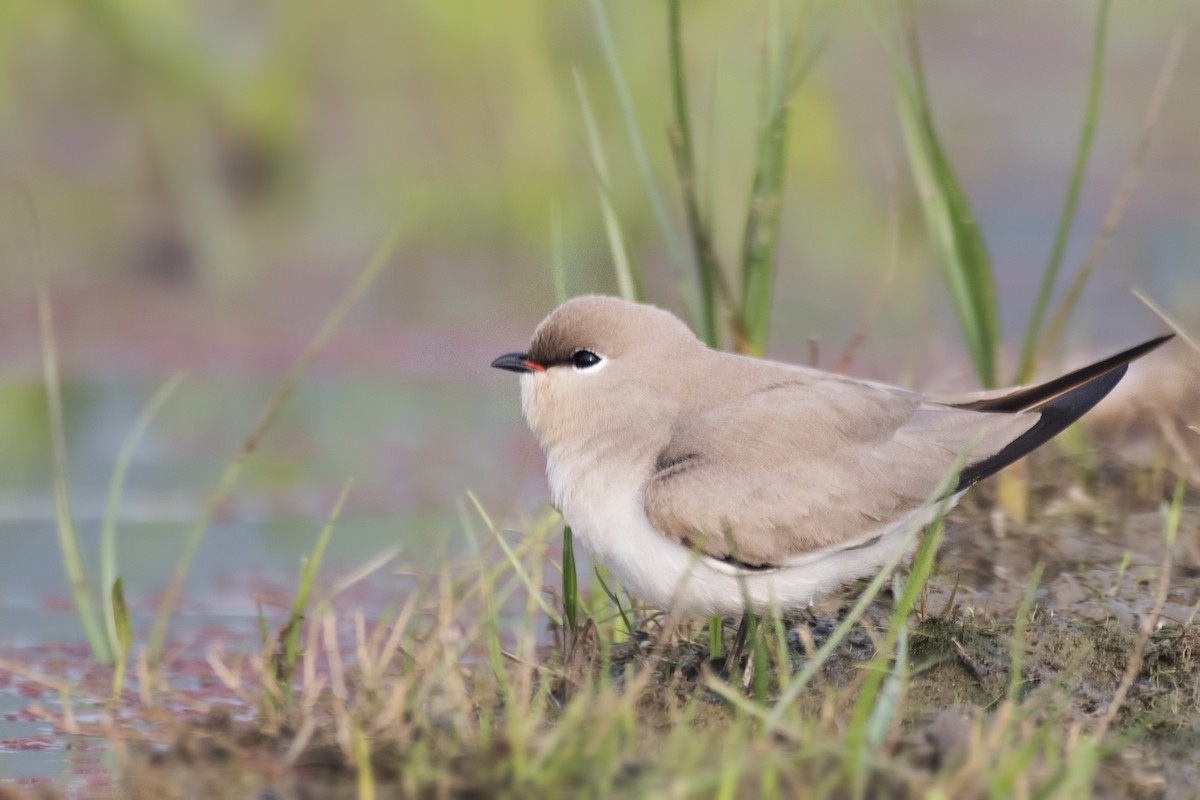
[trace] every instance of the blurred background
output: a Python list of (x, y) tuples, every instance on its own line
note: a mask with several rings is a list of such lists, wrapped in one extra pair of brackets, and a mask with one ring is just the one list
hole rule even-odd
[[(288, 584), (346, 475), (358, 481), (328, 563), (347, 569), (397, 541), (417, 563), (453, 547), (461, 535), (456, 508), (470, 489), (500, 518), (518, 519), (546, 500), (540, 455), (520, 420), (515, 380), (487, 368), (493, 355), (519, 348), (553, 304), (551, 227), (559, 225), (569, 293), (616, 290), (573, 71), (587, 84), (610, 172), (612, 201), (652, 300), (680, 312), (686, 308), (671, 258), (654, 220), (588, 3), (543, 0), (332, 3), (138, 0), (6, 0), (0, 6), (0, 630), (20, 641), (79, 636), (57, 600), (66, 594), (54, 536), (48, 438), (34, 287), (40, 271), (50, 283), (64, 379), (70, 485), (85, 547), (92, 550), (115, 454), (153, 390), (179, 369), (188, 374), (137, 452), (122, 509), (121, 567), (133, 605), (161, 588), (185, 530), (276, 384), (397, 220), (401, 242), (385, 271), (286, 406), (203, 545), (184, 603), (197, 620), (228, 614), (253, 627), (253, 596)], [(852, 372), (939, 389), (975, 386), (938, 274), (905, 160), (889, 56), (893, 8), (885, 3), (823, 4), (807, 15), (810, 36), (828, 43), (794, 102), (770, 355), (803, 362), (815, 339), (822, 366), (832, 367), (889, 270), (889, 220), (899, 220), (895, 274)], [(1080, 0), (1013, 0), (1003, 3), (917, 3), (925, 65), (940, 133), (975, 208), (995, 262), (1010, 373), (1060, 212), (1085, 102), (1097, 4)], [(1187, 325), (1200, 320), (1200, 48), (1189, 42), (1128, 208), (1047, 371), (1160, 331), (1163, 325), (1127, 291), (1136, 285)], [(717, 251), (731, 264), (739, 251), (760, 107), (767, 2), (696, 0), (685, 5), (686, 49), (698, 159), (716, 221)], [(1114, 4), (1099, 125), (1061, 283), (1065, 286), (1089, 248), (1137, 146), (1147, 104), (1173, 31), (1200, 23), (1200, 5), (1186, 0)], [(671, 117), (664, 3), (616, 0), (604, 4), (651, 163), (681, 231), (682, 215), (666, 132)], [(787, 21), (804, 9), (784, 3)]]

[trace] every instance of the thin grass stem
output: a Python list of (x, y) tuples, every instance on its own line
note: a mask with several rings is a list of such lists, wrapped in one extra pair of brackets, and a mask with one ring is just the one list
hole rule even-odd
[(726, 294), (726, 301), (731, 301), (715, 251), (710, 218), (704, 216), (699, 203), (694, 150), (684, 65), (681, 0), (668, 0), (669, 61), (674, 119), (674, 127), (668, 131), (682, 194), (687, 225), (691, 238), (699, 282), (699, 307), (698, 322), (703, 340), (711, 347), (719, 347), (719, 335), (717, 323), (717, 295), (720, 290)]
[(1010, 657), (1010, 679), (1008, 691), (1008, 699), (1014, 703), (1018, 703), (1024, 666), (1025, 642), (1025, 634), (1030, 621), (1034, 601), (1044, 570), (1044, 563), (1039, 560), (1031, 574), (1017, 611), (1012, 639)]
[(562, 625), (562, 619), (537, 590), (534, 579), (525, 567), (513, 549), (504, 538), (499, 528), (494, 525), (476, 496), (472, 493), (468, 493), (468, 497), (503, 551), (515, 573), (524, 584), (532, 599), (551, 620), (557, 625)]
[(1148, 104), (1141, 131), (1133, 156), (1111, 201), (1102, 226), (1052, 318), (1038, 346), (1039, 358), (1056, 345), (1095, 267), (1119, 225), (1146, 158), (1153, 133), (1156, 128), (1183, 51), (1184, 33), (1178, 30), (1172, 37)]
[(115, 655), (115, 665), (112, 683), (112, 701), (114, 705), (119, 703), (127, 667), (129, 651), (132, 643), (132, 631), (129, 612), (125, 599), (122, 580), (116, 577), (111, 586), (108, 601), (112, 622), (112, 640), (110, 644)]
[[(905, 533), (903, 541), (898, 544), (891, 556), (880, 566), (880, 570), (864, 590), (850, 610), (825, 642), (783, 691), (766, 717), (768, 730), (774, 729), (782, 720), (794, 702), (870, 605), (901, 561), (918, 535), (920, 528), (913, 528)], [(963, 458), (961, 455), (930, 496), (930, 502), (938, 502), (938, 511), (934, 521), (919, 545), (904, 593), (896, 608), (885, 647), (890, 650), (894, 643), (896, 621), (902, 619), (901, 610), (907, 608), (903, 616), (911, 612), (932, 567), (932, 561), (943, 533), (942, 521), (953, 495), (947, 493), (954, 484), (962, 467)]]
[(607, 162), (592, 108), (581, 73), (576, 68), (574, 77), (588, 140), (589, 149), (597, 181), (597, 190), (620, 296), (626, 300), (643, 302), (644, 296), (639, 275), (631, 266), (621, 226), (610, 196), (610, 182)]
[(927, 227), (938, 257), (939, 266), (966, 346), (981, 384), (987, 389), (996, 385), (1000, 335), (999, 310), (990, 256), (967, 197), (945, 152), (934, 124), (930, 99), (925, 80), (919, 41), (911, 0), (901, 2), (901, 21), (908, 59), (907, 73), (895, 54), (898, 107), (910, 166), (920, 199)]
[(291, 679), (300, 651), (300, 632), (307, 613), (310, 595), (326, 549), (353, 484), (353, 479), (347, 477), (320, 533), (312, 553), (302, 564), (297, 590), (284, 631), (280, 687), (286, 698), (291, 696)]
[(1037, 366), (1036, 357), (1038, 340), (1051, 295), (1056, 284), (1066, 246), (1075, 217), (1081, 187), (1091, 149), (1099, 113), (1111, 0), (1100, 0), (1095, 32), (1087, 98), (1075, 159), (1055, 236), (1022, 346), (1020, 361), (1014, 382), (1019, 384), (1032, 381)]
[(746, 352), (761, 356), (764, 352), (770, 324), (770, 315), (773, 296), (775, 255), (777, 249), (786, 171), (786, 149), (790, 112), (790, 95), (787, 91), (786, 58), (778, 0), (774, 0), (770, 5), (770, 21), (768, 33), (767, 78), (765, 97), (765, 120), (759, 136), (751, 194), (742, 243), (741, 270), (742, 285), (741, 316), (746, 336)]
[(723, 649), (722, 634), (723, 618), (714, 616), (708, 619), (709, 654), (712, 659), (718, 658), (722, 655)]
[(1181, 476), (1176, 482), (1172, 500), (1169, 504), (1164, 504), (1163, 511), (1164, 524), (1163, 529), (1165, 544), (1155, 602), (1150, 612), (1142, 621), (1132, 655), (1120, 682), (1094, 733), (1094, 742), (1098, 745), (1103, 742), (1108, 730), (1116, 719), (1128, 693), (1136, 679), (1144, 658), (1145, 648), (1160, 619), (1168, 597), (1174, 548), (1181, 518), (1184, 494), (1186, 486), (1185, 480)]
[(883, 724), (877, 702), (884, 679), (893, 673), (886, 666), (894, 651), (900, 665), (906, 663), (906, 654), (898, 649), (902, 631), (906, 631), (908, 617), (914, 609), (931, 572), (936, 552), (944, 533), (944, 524), (941, 515), (926, 532), (914, 557), (910, 573), (899, 594), (882, 645), (877, 648), (877, 654), (867, 668), (867, 676), (859, 692), (847, 733), (846, 749), (855, 756), (847, 761), (847, 767), (852, 769), (851, 777), (856, 787), (862, 788), (865, 784), (866, 748), (871, 739), (871, 730)]
[(1182, 326), (1168, 315), (1165, 311), (1146, 295), (1139, 290), (1135, 288), (1130, 291), (1145, 305), (1153, 312), (1189, 347), (1200, 354), (1200, 342), (1192, 338)]
[(71, 508), (68, 483), (65, 435), (57, 353), (51, 304), (48, 291), (43, 283), (39, 282), (37, 293), (38, 318), (42, 344), (42, 362), (52, 448), (53, 484), (59, 545), (74, 604), (94, 659), (101, 664), (113, 664), (113, 656), (106, 633), (95, 611)]
[(672, 220), (663, 194), (654, 175), (645, 139), (641, 131), (627, 81), (618, 57), (615, 42), (605, 9), (603, 0), (590, 0), (589, 5), (600, 44), (621, 111), (622, 118), (638, 170), (650, 202), (654, 217), (668, 249), (670, 259), (677, 271), (682, 292), (694, 316), (699, 319), (699, 298), (693, 285), (687, 278), (686, 262), (682, 240)]
[(199, 516), (186, 535), (184, 545), (163, 595), (147, 644), (148, 659), (152, 663), (158, 662), (167, 633), (167, 625), (181, 594), (184, 580), (196, 551), (218, 509), (237, 480), (247, 459), (255, 450), (281, 408), (318, 355), (340, 326), (350, 310), (373, 283), (399, 245), (402, 229), (398, 222), (389, 232), (381, 246), (327, 316), (319, 329), (268, 401), (257, 424), (244, 441), (240, 450), (224, 469)]
[(564, 614), (571, 636), (578, 631), (578, 608), (579, 604), (577, 572), (573, 541), (573, 534), (570, 526), (563, 527), (562, 585), (562, 598), (564, 609)]
[(178, 387), (183, 378), (183, 373), (177, 373), (160, 386), (143, 409), (122, 445), (115, 463), (108, 490), (100, 537), (100, 578), (101, 592), (104, 603), (104, 613), (110, 649), (115, 653), (120, 652), (120, 638), (114, 604), (114, 584), (118, 577), (116, 544), (117, 538), (117, 524), (126, 475), (136, 449), (157, 413)]

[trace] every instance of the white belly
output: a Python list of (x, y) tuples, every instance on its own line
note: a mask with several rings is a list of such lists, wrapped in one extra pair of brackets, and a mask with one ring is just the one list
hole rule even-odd
[[(602, 487), (584, 478), (582, 482), (571, 481), (571, 493), (558, 492), (553, 468), (549, 475), (565, 520), (584, 547), (637, 597), (659, 608), (721, 616), (742, 614), (748, 599), (750, 608), (760, 613), (773, 606), (785, 610), (802, 607), (842, 583), (875, 573), (899, 550), (911, 546), (916, 538), (908, 534), (932, 521), (938, 510), (934, 507), (924, 508), (882, 530), (879, 540), (853, 549), (832, 549), (804, 554), (773, 570), (748, 570), (698, 554), (655, 530), (645, 515), (639, 486), (632, 480), (619, 480)], [(950, 506), (962, 495), (952, 498)]]

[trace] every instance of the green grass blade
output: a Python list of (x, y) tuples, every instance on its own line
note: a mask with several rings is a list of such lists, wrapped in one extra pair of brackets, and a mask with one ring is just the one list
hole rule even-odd
[(123, 581), (119, 578), (114, 581), (108, 594), (112, 613), (114, 632), (113, 650), (115, 654), (115, 666), (112, 684), (112, 700), (114, 704), (119, 702), (128, 660), (128, 655), (132, 642), (132, 630), (129, 612), (123, 592)]
[(1073, 167), (1051, 250), (1022, 346), (1020, 362), (1015, 378), (1015, 383), (1027, 383), (1033, 379), (1036, 369), (1037, 344), (1051, 295), (1057, 280), (1066, 246), (1074, 220), (1084, 173), (1091, 150), (1099, 111), (1111, 0), (1100, 0), (1094, 39), (1087, 100)]
[[(708, 95), (708, 113), (705, 122), (705, 142), (704, 153), (699, 157), (704, 170), (696, 176), (697, 187), (702, 187), (700, 210), (702, 218), (709, 221), (710, 229), (716, 214), (716, 192), (719, 160), (716, 154), (721, 150), (720, 129), (722, 89), (726, 72), (723, 66), (724, 62), (719, 51), (715, 56), (712, 69), (711, 84)], [(721, 285), (725, 287), (722, 291), (729, 289), (725, 273), (722, 269), (719, 273), (722, 280)], [(731, 295), (728, 300), (729, 309), (736, 309), (736, 303)]]
[(759, 704), (766, 704), (769, 687), (771, 665), (768, 655), (765, 625), (765, 618), (752, 612), (746, 615), (750, 625), (747, 640), (751, 657), (751, 672), (754, 697)]
[[(894, 707), (889, 710), (886, 704), (893, 701), (879, 694), (885, 678), (894, 673), (886, 667), (893, 651), (897, 652), (898, 665), (904, 662), (906, 654), (899, 652), (898, 643), (931, 572), (938, 547), (944, 535), (944, 523), (940, 514), (938, 518), (925, 532), (912, 563), (911, 570), (897, 601), (880, 651), (869, 665), (867, 677), (859, 693), (847, 733), (846, 750), (854, 755), (846, 765), (856, 771), (851, 776), (859, 787), (865, 779), (866, 751), (874, 730), (884, 724), (883, 717), (887, 716), (889, 725)], [(897, 691), (903, 688), (903, 671)]]
[(347, 478), (327, 518), (311, 555), (302, 565), (297, 592), (292, 604), (284, 637), (284, 661), (283, 665), (287, 679), (282, 687), (286, 697), (290, 692), (290, 676), (299, 654), (299, 645), (302, 622), (306, 615), (310, 595), (326, 549), (353, 484), (353, 479)]
[[(764, 717), (768, 731), (778, 728), (793, 704), (819, 670), (850, 631), (858, 622), (867, 608), (875, 599), (895, 568), (903, 558), (903, 553), (899, 550), (881, 567), (879, 572), (864, 590), (850, 610), (826, 641), (800, 671), (795, 674), (774, 705)], [(909, 533), (910, 540), (917, 535), (915, 530)]]
[(778, 1), (771, 3), (768, 43), (765, 120), (759, 135), (751, 195), (742, 244), (741, 269), (742, 287), (741, 314), (746, 336), (746, 350), (753, 355), (763, 355), (769, 329), (771, 305), (773, 298), (774, 268), (782, 206), (782, 192), (786, 174), (786, 150), (790, 111), (785, 48)]
[(692, 135), (683, 54), (681, 0), (668, 0), (668, 26), (671, 86), (674, 115), (674, 127), (669, 133), (682, 194), (687, 225), (691, 237), (699, 282), (698, 322), (702, 338), (711, 347), (720, 346), (717, 319), (717, 296), (723, 275), (716, 256), (710, 217), (705, 216), (700, 207), (693, 139)]
[(922, 139), (918, 117), (910, 86), (903, 84), (898, 89), (899, 117), (910, 168), (928, 231), (937, 255), (940, 274), (948, 294), (966, 346), (982, 383), (986, 373), (981, 365), (987, 357), (980, 343), (983, 338), (978, 317), (972, 313), (972, 299), (962, 271), (957, 268), (953, 228), (944, 197), (938, 192), (929, 153)]
[(564, 609), (564, 614), (569, 630), (573, 635), (578, 629), (578, 607), (579, 603), (577, 573), (573, 542), (573, 535), (570, 526), (564, 526), (563, 533), (562, 580), (562, 597)]
[[(769, 731), (778, 727), (794, 702), (873, 601), (898, 565), (903, 559), (918, 534), (919, 528), (907, 531), (905, 540), (888, 559), (826, 641), (792, 679), (764, 718)], [(902, 623), (913, 608), (932, 567), (933, 560), (944, 531), (942, 520), (947, 510), (950, 497), (947, 492), (955, 484), (964, 459), (960, 457), (930, 496), (930, 503), (938, 503), (937, 517), (927, 530), (912, 561), (912, 567), (902, 595), (896, 606), (883, 651), (888, 652), (893, 648), (898, 624)]]
[(356, 786), (356, 800), (376, 800), (376, 787), (371, 757), (371, 744), (368, 735), (364, 733), (358, 725), (351, 723), (350, 728), (354, 759), (355, 771), (357, 775)]
[(1010, 657), (1010, 679), (1008, 695), (1013, 702), (1019, 702), (1019, 695), (1022, 682), (1025, 648), (1025, 633), (1030, 621), (1031, 613), (1036, 594), (1044, 571), (1044, 564), (1039, 561), (1031, 574), (1017, 611), (1012, 639)]
[(264, 649), (270, 640), (270, 634), (263, 609), (261, 599), (256, 600), (256, 612), (258, 628), (260, 636), (261, 643)]
[(56, 344), (54, 335), (52, 309), (47, 288), (39, 283), (37, 294), (39, 325), (42, 343), (42, 362), (52, 447), (53, 485), (59, 545), (74, 604), (94, 659), (99, 663), (110, 664), (114, 659), (106, 636), (94, 608), (70, 504), (67, 470), (65, 436)]
[(590, 0), (589, 4), (597, 34), (618, 102), (637, 168), (649, 199), (655, 220), (665, 241), (670, 259), (678, 273), (682, 292), (694, 317), (700, 319), (699, 299), (693, 285), (687, 278), (686, 262), (682, 240), (671, 218), (662, 192), (655, 178), (644, 137), (637, 119), (628, 84), (618, 58), (614, 39), (605, 10), (603, 0)]
[(240, 450), (224, 469), (199, 516), (187, 533), (184, 545), (163, 595), (147, 644), (148, 661), (157, 664), (166, 637), (167, 625), (181, 594), (184, 580), (196, 551), (215, 514), (239, 476), (247, 459), (255, 450), (281, 408), (317, 356), (340, 326), (349, 311), (373, 283), (398, 246), (402, 231), (399, 222), (392, 227), (383, 243), (328, 315), (299, 358), (268, 401), (257, 424), (245, 440)]
[(645, 299), (639, 275), (632, 269), (619, 220), (606, 190), (601, 197), (602, 211), (606, 234), (614, 262), (614, 269), (617, 277), (619, 294), (625, 299), (642, 303)]
[(1177, 480), (1170, 503), (1164, 503), (1160, 509), (1164, 522), (1164, 536), (1168, 550), (1173, 549), (1176, 543), (1181, 522), (1184, 496), (1187, 484), (1183, 476), (1179, 476)]
[[(182, 382), (182, 373), (177, 373), (160, 386), (143, 409), (122, 445), (115, 463), (109, 486), (100, 537), (100, 587), (113, 587), (118, 579), (116, 544), (117, 534), (117, 523), (126, 475), (135, 450), (158, 412)], [(110, 649), (115, 653), (120, 653), (119, 623), (114, 605), (115, 593), (107, 590), (103, 595), (104, 603), (104, 613)]]
[(1184, 38), (1182, 30), (1177, 30), (1169, 43), (1149, 101), (1135, 151), (1108, 208), (1101, 228), (1046, 328), (1046, 332), (1037, 345), (1039, 355), (1049, 351), (1058, 341), (1095, 267), (1120, 223), (1146, 158), (1152, 136), (1162, 112), (1183, 51)]
[(1163, 519), (1163, 532), (1165, 544), (1154, 603), (1149, 613), (1142, 618), (1131, 656), (1108, 706), (1092, 734), (1093, 741), (1099, 748), (1111, 726), (1116, 720), (1141, 670), (1150, 638), (1162, 618), (1162, 613), (1167, 601), (1179, 525), (1181, 520), (1184, 496), (1187, 485), (1185, 477), (1181, 474), (1177, 479), (1172, 499), (1169, 504), (1164, 502), (1160, 509)]
[(602, 590), (617, 610), (618, 615), (624, 626), (623, 630), (618, 627), (614, 640), (623, 642), (635, 629), (626, 612), (617, 592), (607, 584), (598, 564), (594, 569), (594, 573)]
[(1000, 338), (999, 311), (990, 257), (969, 203), (937, 134), (924, 77), (915, 23), (910, 4), (905, 2), (903, 17), (909, 56), (908, 71), (897, 61), (894, 70), (897, 83), (898, 108), (910, 166), (920, 199), (924, 218), (939, 261), (941, 272), (967, 349), (982, 386), (993, 387), (997, 380), (997, 360)]
[(798, 33), (790, 44), (785, 44), (779, 2), (772, 2), (767, 37), (765, 108), (764, 121), (758, 138), (750, 201), (743, 236), (740, 267), (742, 289), (740, 317), (744, 340), (742, 349), (751, 354), (762, 356), (769, 332), (776, 260), (783, 207), (783, 191), (787, 169), (787, 149), (792, 98), (812, 69), (824, 48), (824, 41), (808, 47), (801, 46), (802, 38)]
[(902, 625), (898, 631), (893, 667), (884, 681), (865, 727), (865, 740), (871, 749), (877, 751), (882, 745), (893, 722), (897, 717), (908, 677), (908, 625)]
[(486, 608), (487, 616), (485, 634), (489, 665), (494, 676), (503, 693), (507, 697), (509, 693), (509, 686), (504, 666), (504, 662), (500, 628), (495, 601), (490, 598)]
[(630, 264), (621, 227), (609, 194), (609, 171), (598, 129), (585, 84), (579, 71), (575, 69), (574, 77), (588, 140), (590, 152), (597, 181), (597, 189), (605, 225), (606, 234), (613, 259), (619, 294), (625, 299), (640, 302), (644, 300), (640, 279)]
[(557, 625), (562, 625), (562, 620), (538, 590), (532, 577), (510, 545), (504, 538), (499, 528), (494, 524), (477, 498), (473, 493), (468, 492), (468, 498), (474, 506), (477, 512), (503, 551), (515, 573), (525, 586), (530, 595), (531, 600), (536, 603), (552, 622)]

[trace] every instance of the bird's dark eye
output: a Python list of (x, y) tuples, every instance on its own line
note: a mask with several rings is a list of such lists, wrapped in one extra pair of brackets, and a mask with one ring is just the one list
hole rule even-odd
[(574, 353), (572, 357), (572, 364), (577, 369), (586, 369), (599, 364), (602, 360), (600, 356), (593, 352), (588, 350), (579, 350)]

